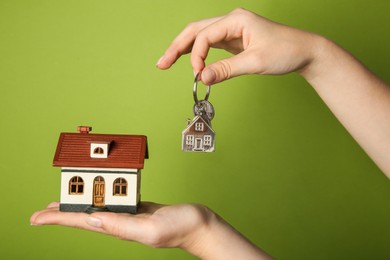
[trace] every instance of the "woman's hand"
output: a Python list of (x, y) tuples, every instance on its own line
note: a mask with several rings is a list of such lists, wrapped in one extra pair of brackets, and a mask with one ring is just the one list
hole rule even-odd
[(210, 221), (214, 217), (214, 213), (206, 207), (200, 205), (190, 204), (167, 206), (149, 202), (144, 202), (140, 204), (139, 210), (138, 214), (117, 213), (107, 212), (97, 212), (91, 214), (59, 211), (59, 202), (52, 202), (46, 209), (37, 212), (32, 215), (30, 221), (32, 225), (60, 225), (78, 228), (102, 233), (114, 236), (123, 240), (136, 241), (154, 247), (184, 247), (189, 243), (195, 242), (200, 232), (205, 232)]
[[(204, 84), (211, 85), (233, 77), (245, 74), (282, 74), (297, 71), (308, 81), (334, 114), (349, 132), (385, 174), (390, 178), (390, 89), (389, 85), (376, 76), (349, 53), (339, 46), (331, 41), (318, 35), (276, 23), (258, 15), (243, 9), (238, 9), (224, 16), (203, 20), (189, 24), (174, 40), (157, 64), (159, 69), (168, 69), (182, 54), (191, 53), (191, 63), (195, 73), (202, 71), (201, 78)], [(211, 47), (224, 49), (234, 54), (232, 57), (220, 60), (206, 66), (204, 62)]]
[(201, 205), (195, 204), (163, 205), (149, 202), (141, 202), (138, 214), (117, 213), (107, 212), (96, 212), (89, 215), (85, 213), (65, 212), (59, 211), (59, 202), (53, 202), (46, 209), (36, 212), (31, 216), (30, 223), (35, 226), (42, 225), (59, 225), (73, 227), (101, 233), (109, 235), (125, 240), (134, 241), (154, 247), (170, 248), (175, 247), (181, 248), (203, 259), (270, 259), (270, 257), (254, 245), (207, 207)]
[[(316, 54), (316, 49), (321, 38), (317, 35), (276, 23), (244, 9), (237, 9), (225, 16), (202, 20), (190, 24), (178, 35), (157, 63), (157, 67), (161, 69), (167, 69), (183, 54), (191, 53), (191, 63), (195, 73), (202, 71), (201, 79), (206, 85), (214, 84), (233, 77), (245, 74), (284, 74), (301, 69), (311, 62)], [(221, 60), (206, 66), (205, 61), (210, 48), (218, 48), (223, 49), (235, 55), (229, 58)]]

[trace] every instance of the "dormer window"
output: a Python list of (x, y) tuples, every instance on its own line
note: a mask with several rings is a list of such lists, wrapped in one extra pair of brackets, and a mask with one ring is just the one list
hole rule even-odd
[(110, 143), (112, 142), (102, 141), (91, 141), (90, 146), (90, 157), (93, 158), (108, 158)]

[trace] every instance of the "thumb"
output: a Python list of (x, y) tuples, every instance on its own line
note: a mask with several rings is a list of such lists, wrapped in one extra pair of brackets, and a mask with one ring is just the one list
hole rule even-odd
[(223, 81), (231, 78), (231, 66), (228, 60), (221, 60), (209, 65), (203, 70), (201, 74), (201, 78), (202, 82), (206, 85), (212, 85)]
[(101, 232), (108, 234), (123, 240), (127, 240), (136, 241), (140, 240), (140, 234), (142, 234), (141, 227), (138, 222), (138, 219), (134, 216), (126, 214), (117, 214), (109, 212), (100, 212), (96, 213), (92, 213), (86, 220), (87, 224), (91, 226), (96, 228), (101, 229)]
[(242, 53), (238, 54), (229, 58), (220, 60), (209, 65), (204, 68), (202, 72), (201, 77), (202, 82), (206, 85), (212, 85), (229, 79), (238, 76), (245, 74), (249, 74), (254, 73), (256, 69), (254, 65), (254, 57), (248, 53)]

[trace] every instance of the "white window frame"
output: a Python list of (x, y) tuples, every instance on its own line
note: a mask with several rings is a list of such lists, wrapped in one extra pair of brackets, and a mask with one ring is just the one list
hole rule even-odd
[[(90, 145), (90, 157), (93, 158), (108, 158), (108, 153), (110, 142), (92, 142)], [(95, 153), (95, 149), (97, 149), (97, 148), (102, 150), (104, 152), (102, 153)]]
[(195, 125), (195, 131), (203, 131), (204, 129), (204, 123), (200, 122), (196, 122)]
[(204, 143), (203, 141), (204, 145), (205, 146), (211, 146), (212, 142), (212, 136), (210, 135), (205, 135), (204, 138)]
[(187, 135), (186, 138), (186, 145), (193, 146), (194, 144), (194, 139), (195, 141), (194, 135)]

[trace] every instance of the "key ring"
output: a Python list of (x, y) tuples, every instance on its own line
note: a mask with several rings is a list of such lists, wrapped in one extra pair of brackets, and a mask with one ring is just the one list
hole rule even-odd
[[(197, 95), (197, 87), (198, 79), (200, 72), (198, 72), (195, 77), (194, 82), (193, 91), (193, 95), (195, 103), (196, 104), (200, 103), (199, 102)], [(206, 94), (204, 100), (206, 100), (207, 101), (209, 97), (210, 93), (210, 89), (211, 89), (210, 85), (207, 86)]]

